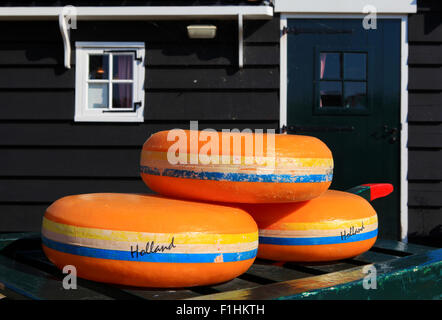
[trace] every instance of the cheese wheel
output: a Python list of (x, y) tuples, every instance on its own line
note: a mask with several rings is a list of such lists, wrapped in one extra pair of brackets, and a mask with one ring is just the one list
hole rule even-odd
[(258, 232), (256, 222), (242, 209), (227, 206), (170, 199), (159, 196), (135, 194), (98, 194), (71, 195), (58, 200), (47, 209), (43, 219), (42, 236), (43, 249), (49, 260), (61, 269), (66, 265), (75, 265), (79, 277), (95, 281), (145, 287), (185, 287), (214, 284), (230, 280), (245, 272), (252, 264), (256, 256), (258, 244)]
[(333, 163), (332, 153), (326, 145), (317, 138), (306, 136), (275, 134), (232, 133), (179, 130), (157, 132), (143, 144), (140, 166), (142, 179), (149, 188), (161, 194), (173, 197), (199, 200), (242, 203), (274, 203), (304, 201), (317, 197), (328, 189), (332, 181)]
[(251, 214), (259, 226), (259, 242), (258, 257), (271, 260), (282, 261), (310, 262), (331, 261), (354, 257), (370, 249), (376, 241), (378, 229), (378, 221), (376, 212), (367, 200), (354, 194), (340, 191), (328, 190), (321, 196), (310, 201), (288, 204), (273, 204), (241, 205), (241, 207)]

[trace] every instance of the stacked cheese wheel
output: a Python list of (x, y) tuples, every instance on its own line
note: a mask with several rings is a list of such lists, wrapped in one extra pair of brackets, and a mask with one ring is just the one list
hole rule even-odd
[[(328, 190), (332, 179), (333, 161), (331, 151), (320, 140), (308, 136), (228, 133), (226, 138), (225, 133), (198, 131), (171, 130), (155, 133), (144, 144), (141, 155), (141, 177), (148, 187), (161, 195), (125, 194), (90, 194), (70, 196), (58, 200), (47, 209), (43, 222), (42, 238), (44, 251), (50, 260), (61, 269), (66, 265), (75, 265), (79, 276), (91, 280), (128, 285), (152, 287), (184, 287), (213, 284), (233, 279), (248, 269), (256, 257), (286, 261), (325, 261), (345, 258), (359, 254), (371, 247), (377, 236), (377, 216), (369, 203), (360, 196)], [(235, 147), (226, 147), (237, 138), (241, 142)]]

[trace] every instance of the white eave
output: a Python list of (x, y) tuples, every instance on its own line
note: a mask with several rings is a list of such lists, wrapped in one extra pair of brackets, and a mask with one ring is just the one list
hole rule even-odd
[[(147, 6), (95, 7), (89, 7), (80, 6), (75, 7), (77, 20), (169, 20), (192, 19), (237, 19), (238, 15), (242, 15), (244, 19), (271, 19), (273, 15), (273, 7), (267, 6), (151, 6)], [(4, 7), (0, 9), (0, 20), (57, 20), (64, 7)]]
[[(243, 19), (257, 20), (270, 19), (273, 17), (273, 7), (267, 6), (145, 6), (127, 7), (123, 6), (117, 7), (78, 7), (68, 6), (66, 7), (6, 7), (0, 8), (0, 20), (58, 20), (64, 48), (64, 63), (66, 68), (70, 68), (71, 47), (69, 37), (69, 28), (68, 21), (70, 17), (75, 16), (75, 21), (86, 20), (91, 20), (95, 21), (102, 20), (169, 20), (215, 19), (234, 19), (238, 21), (238, 64), (241, 69), (243, 66)], [(68, 15), (67, 7), (71, 8)]]
[(274, 0), (275, 6), (275, 12), (301, 14), (319, 14), (360, 14), (364, 13), (364, 7), (369, 6), (376, 9), (376, 13), (383, 14), (405, 14), (416, 13), (417, 9), (416, 0), (311, 0), (307, 1), (287, 0)]

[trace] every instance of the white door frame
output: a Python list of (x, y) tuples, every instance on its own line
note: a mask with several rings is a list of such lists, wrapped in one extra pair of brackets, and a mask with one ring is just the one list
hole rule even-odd
[[(407, 121), (408, 107), (408, 38), (407, 30), (408, 24), (408, 15), (397, 15), (377, 14), (377, 19), (399, 19), (401, 22), (401, 68), (400, 125), (401, 123), (400, 146), (400, 239), (405, 242), (407, 241), (408, 229), (408, 182), (407, 178), (408, 164), (408, 151), (407, 147), (408, 135), (408, 125)], [(280, 127), (287, 125), (287, 34), (283, 34), (282, 29), (287, 26), (287, 19), (362, 19), (366, 16), (363, 14), (288, 14), (281, 13), (280, 20), (280, 116)]]

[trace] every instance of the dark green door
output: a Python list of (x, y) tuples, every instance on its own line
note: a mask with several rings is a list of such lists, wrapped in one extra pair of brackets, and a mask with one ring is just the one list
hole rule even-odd
[(385, 238), (399, 238), (400, 214), (400, 81), (400, 22), (396, 20), (377, 20), (377, 29), (364, 30), (361, 19), (289, 19), (287, 27), (287, 125), (289, 133), (308, 135), (318, 137), (327, 144), (333, 153), (335, 169), (331, 189), (342, 190), (365, 183), (388, 182), (394, 185), (394, 192), (389, 197), (372, 202), (379, 216), (379, 236)]

